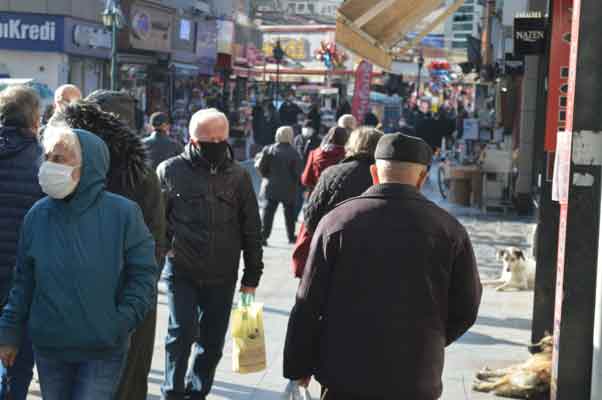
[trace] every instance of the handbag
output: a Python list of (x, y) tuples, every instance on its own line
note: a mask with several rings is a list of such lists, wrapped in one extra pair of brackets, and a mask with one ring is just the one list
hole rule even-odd
[(264, 325), (263, 322), (263, 304), (254, 302), (254, 299), (247, 301), (242, 300), (232, 312), (231, 319), (231, 334), (233, 341), (232, 362), (233, 360), (233, 371), (241, 374), (245, 374), (263, 371), (267, 368)]
[(287, 386), (283, 395), (283, 400), (312, 400), (312, 398), (308, 388), (302, 387), (295, 381), (289, 381)]
[(271, 159), (274, 156), (271, 152), (271, 147), (266, 147), (255, 156), (255, 162), (254, 164), (261, 177), (266, 178), (270, 175)]

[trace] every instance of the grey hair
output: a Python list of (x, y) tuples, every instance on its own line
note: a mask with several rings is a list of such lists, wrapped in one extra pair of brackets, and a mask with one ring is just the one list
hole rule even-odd
[(34, 128), (38, 119), (40, 118), (40, 111), (41, 103), (38, 94), (32, 89), (23, 85), (16, 85), (8, 87), (0, 92), (0, 125), (5, 126), (9, 126), (21, 128)]
[(342, 128), (345, 128), (351, 130), (355, 129), (357, 125), (357, 121), (356, 119), (353, 115), (349, 114), (343, 114), (338, 120), (337, 125)]
[(209, 108), (198, 111), (193, 115), (190, 121), (189, 128), (189, 136), (197, 138), (197, 132), (198, 126), (212, 119), (218, 119), (223, 121), (225, 125), (227, 134), (229, 131), (229, 123), (228, 119), (225, 114), (214, 108)]
[(345, 147), (346, 151), (346, 156), (350, 157), (362, 154), (373, 156), (379, 140), (384, 134), (380, 131), (373, 127), (369, 127), (363, 126), (353, 131), (350, 136)]
[(82, 162), (82, 151), (78, 136), (73, 130), (65, 124), (52, 119), (51, 122), (45, 130), (41, 142), (45, 153), (54, 147), (58, 143), (63, 143), (68, 148), (73, 151), (80, 166)]
[(278, 129), (276, 133), (275, 138), (275, 139), (277, 143), (285, 143), (290, 144), (293, 142), (294, 134), (293, 128), (289, 126), (283, 126), (279, 128)]
[(423, 173), (427, 171), (427, 166), (420, 164), (408, 162), (402, 162), (390, 160), (380, 160), (376, 159), (376, 164), (378, 171), (379, 177), (382, 183), (388, 183), (392, 182), (413, 184), (416, 179)]

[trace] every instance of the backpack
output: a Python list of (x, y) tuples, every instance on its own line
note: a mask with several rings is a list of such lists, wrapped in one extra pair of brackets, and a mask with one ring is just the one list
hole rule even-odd
[(254, 164), (261, 177), (266, 178), (270, 175), (271, 160), (273, 156), (271, 147), (266, 147), (256, 155)]

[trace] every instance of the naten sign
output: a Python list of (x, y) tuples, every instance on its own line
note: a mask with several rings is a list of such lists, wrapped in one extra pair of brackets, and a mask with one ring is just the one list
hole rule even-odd
[(545, 51), (546, 39), (546, 19), (536, 15), (534, 16), (520, 16), (515, 18), (514, 23), (514, 52), (516, 56), (520, 56), (541, 54)]

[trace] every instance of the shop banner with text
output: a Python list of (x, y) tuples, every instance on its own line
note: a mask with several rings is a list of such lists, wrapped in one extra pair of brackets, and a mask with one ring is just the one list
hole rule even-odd
[(352, 106), (352, 113), (359, 123), (362, 123), (366, 114), (370, 109), (370, 93), (372, 76), (373, 66), (372, 64), (366, 61), (361, 61), (356, 70), (354, 96)]
[(553, 10), (552, 33), (550, 50), (549, 81), (546, 123), (545, 150), (552, 153), (556, 150), (556, 144), (557, 132), (566, 130), (567, 114), (567, 109), (570, 49), (571, 45), (571, 25), (573, 0), (557, 0), (553, 2)]

